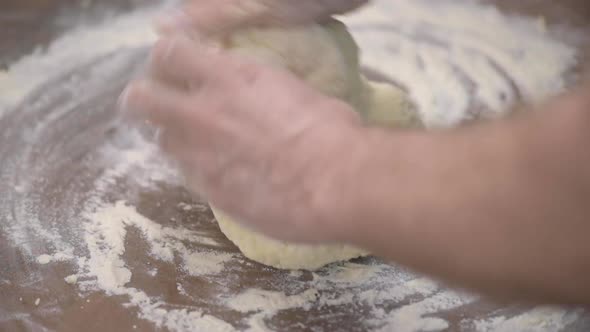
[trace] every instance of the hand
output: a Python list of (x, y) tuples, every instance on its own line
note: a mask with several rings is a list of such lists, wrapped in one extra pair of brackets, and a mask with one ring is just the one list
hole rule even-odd
[(342, 227), (330, 223), (330, 197), (334, 196), (337, 180), (352, 164), (349, 159), (359, 147), (361, 127), (360, 119), (347, 104), (320, 94), (310, 88), (287, 72), (273, 69), (226, 54), (202, 48), (182, 36), (160, 40), (155, 47), (151, 59), (151, 73), (148, 78), (131, 84), (121, 98), (121, 106), (135, 116), (146, 119), (161, 129), (161, 146), (177, 162), (188, 179), (190, 188), (205, 196), (215, 206), (255, 229), (279, 239), (302, 242), (336, 241)]
[(221, 34), (231, 32), (237, 29), (253, 26), (268, 26), (301, 24), (323, 20), (332, 15), (343, 14), (364, 5), (369, 0), (193, 0), (186, 3), (182, 9), (164, 16), (157, 22), (159, 33), (166, 34), (181, 31), (195, 31), (200, 35)]

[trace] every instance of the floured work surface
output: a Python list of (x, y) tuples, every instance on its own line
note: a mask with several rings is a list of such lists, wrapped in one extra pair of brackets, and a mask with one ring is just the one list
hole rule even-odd
[[(207, 206), (192, 200), (154, 146), (134, 129), (121, 124), (115, 111), (115, 100), (122, 87), (145, 58), (146, 47), (152, 39), (148, 34), (149, 12), (113, 19), (106, 24), (75, 31), (57, 40), (46, 52), (15, 63), (1, 79), (0, 115), (0, 165), (0, 331), (56, 330), (65, 331), (142, 330), (206, 331), (261, 330), (363, 331), (367, 330), (420, 331), (587, 331), (590, 327), (590, 316), (581, 309), (494, 305), (473, 295), (457, 292), (398, 267), (372, 258), (330, 266), (315, 273), (278, 271), (246, 260), (220, 233)], [(569, 76), (580, 69), (586, 55), (547, 34), (543, 20), (513, 20), (484, 6), (470, 3), (462, 7), (439, 0), (437, 14), (429, 17), (422, 1), (402, 1), (358, 15), (348, 21), (365, 52), (365, 63), (408, 89), (431, 126), (451, 125), (477, 115), (502, 112), (504, 106), (524, 98), (532, 101), (555, 92), (575, 79)], [(485, 17), (488, 29), (497, 28), (496, 36), (447, 33), (480, 25)], [(541, 67), (534, 70), (521, 69), (536, 53)], [(510, 32), (515, 41), (530, 40), (530, 48), (522, 49), (505, 36)], [(449, 48), (461, 62), (449, 63)], [(385, 20), (404, 23), (389, 26)], [(449, 19), (434, 17), (446, 12)], [(86, 44), (75, 46), (85, 39), (93, 38)], [(579, 41), (571, 31), (572, 44)]]

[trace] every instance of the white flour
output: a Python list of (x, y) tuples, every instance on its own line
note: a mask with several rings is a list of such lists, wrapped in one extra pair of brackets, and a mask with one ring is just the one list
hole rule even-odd
[(579, 316), (577, 311), (569, 311), (564, 309), (551, 307), (540, 307), (518, 316), (510, 318), (502, 317), (496, 317), (481, 321), (472, 322), (474, 328), (480, 332), (509, 332), (516, 331), (527, 332), (550, 331), (559, 331), (566, 325), (573, 323)]
[(421, 112), (423, 119), (428, 126), (435, 127), (452, 126), (469, 117), (471, 109), (479, 109), (489, 116), (505, 113), (514, 102), (521, 98), (528, 102), (538, 102), (562, 90), (566, 86), (565, 74), (576, 63), (576, 51), (556, 38), (551, 37), (544, 24), (539, 24), (539, 20), (507, 17), (492, 7), (479, 5), (477, 1), (418, 1), (379, 1), (379, 6), (369, 7), (358, 15), (345, 20), (355, 31), (366, 64), (380, 70), (407, 88)]
[(70, 275), (66, 277), (65, 276), (64, 281), (68, 284), (73, 284), (77, 283), (78, 279), (78, 276), (76, 275)]
[(110, 18), (108, 21), (96, 26), (84, 26), (74, 29), (52, 43), (47, 50), (36, 50), (33, 54), (23, 57), (17, 62), (11, 66), (8, 72), (0, 72), (0, 114), (10, 106), (15, 104), (49, 78), (60, 74), (75, 66), (86, 62), (102, 54), (107, 54), (118, 49), (125, 47), (143, 46), (155, 40), (156, 37), (149, 25), (150, 19), (159, 11), (152, 9), (137, 12), (123, 16)]
[(254, 289), (249, 289), (238, 295), (229, 299), (227, 303), (229, 308), (243, 313), (267, 310), (270, 308), (275, 311), (297, 308), (309, 309), (309, 306), (317, 300), (319, 296), (317, 289), (311, 288), (301, 293), (290, 296), (280, 292), (276, 292)]
[[(95, 291), (128, 297), (127, 305), (137, 310), (139, 317), (174, 331), (235, 331), (235, 327), (219, 315), (197, 305), (178, 307), (140, 287), (134, 279), (142, 273), (134, 271), (125, 256), (128, 250), (126, 240), (131, 232), (138, 232), (146, 245), (145, 259), (176, 268), (181, 278), (200, 278), (221, 284), (217, 298), (207, 304), (240, 314), (243, 329), (254, 331), (272, 330), (272, 318), (284, 311), (329, 308), (349, 314), (364, 312), (363, 329), (386, 331), (443, 331), (452, 323), (440, 317), (439, 313), (475, 304), (478, 297), (448, 290), (431, 280), (417, 277), (399, 268), (375, 261), (370, 264), (347, 263), (312, 274), (310, 281), (302, 271), (285, 274), (280, 288), (266, 289), (262, 286), (242, 288), (237, 294), (222, 282), (236, 270), (230, 270), (234, 264), (249, 264), (240, 256), (227, 253), (210, 234), (180, 227), (167, 227), (142, 215), (124, 196), (113, 202), (107, 198), (121, 180), (131, 178), (140, 191), (156, 190), (158, 184), (176, 182), (174, 171), (163, 165), (154, 146), (130, 134), (132, 147), (103, 146), (97, 161), (110, 165), (97, 180), (82, 213), (67, 222), (79, 233), (74, 239), (66, 238), (64, 229), (41, 224), (38, 218), (15, 220), (9, 225), (1, 225), (9, 234), (10, 239), (41, 264), (68, 261), (74, 264), (76, 273), (63, 276), (64, 281), (79, 289), (82, 296)], [(491, 8), (472, 1), (382, 1), (347, 20), (364, 52), (364, 63), (390, 76), (407, 89), (420, 109), (427, 124), (433, 127), (454, 125), (472, 115), (467, 108), (475, 108), (491, 116), (501, 114), (520, 98), (534, 103), (561, 91), (566, 85), (566, 74), (575, 63), (575, 50), (552, 37), (545, 26), (536, 19), (508, 18)], [(75, 29), (52, 43), (46, 52), (39, 51), (21, 59), (5, 73), (0, 73), (0, 114), (20, 101), (47, 79), (94, 58), (124, 48), (147, 45), (155, 39), (149, 24), (156, 10), (146, 10), (112, 19), (99, 25)], [(580, 311), (541, 307), (514, 317), (494, 316), (460, 321), (466, 331), (557, 331), (565, 328), (580, 316)], [(25, 247), (31, 238), (51, 242), (54, 252), (36, 252), (34, 247)], [(198, 302), (187, 283), (178, 282), (177, 289), (180, 294)], [(182, 211), (204, 210), (203, 206), (180, 202), (173, 202)], [(25, 197), (33, 185), (24, 181), (14, 191)], [(151, 278), (161, 278), (156, 267), (144, 272)], [(209, 249), (194, 249), (194, 243), (206, 245)], [(117, 68), (116, 57), (110, 65)], [(76, 83), (68, 88), (76, 92)], [(110, 68), (108, 62), (102, 70)]]

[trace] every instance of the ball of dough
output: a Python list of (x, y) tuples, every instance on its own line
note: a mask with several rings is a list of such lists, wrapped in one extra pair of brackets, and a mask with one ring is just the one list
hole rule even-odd
[[(413, 125), (417, 122), (409, 107), (409, 102), (402, 91), (387, 84), (370, 83), (361, 73), (358, 46), (343, 24), (334, 19), (322, 25), (316, 24), (303, 27), (289, 28), (251, 29), (239, 32), (222, 41), (222, 45), (233, 52), (248, 56), (265, 63), (287, 69), (318, 91), (332, 97), (338, 98), (348, 103), (370, 123), (405, 126)], [(213, 212), (223, 233), (238, 247), (245, 256), (255, 261), (278, 268), (314, 270), (331, 263), (367, 255), (366, 251), (344, 245), (308, 245), (292, 244), (275, 240), (247, 229), (220, 211), (213, 208)]]
[(282, 28), (259, 28), (244, 30), (229, 37), (223, 41), (223, 46), (233, 52), (251, 57), (266, 64), (274, 65), (288, 70), (303, 80), (314, 89), (325, 94), (347, 102), (363, 115), (369, 105), (369, 97), (365, 80), (360, 71), (359, 51), (356, 43), (346, 28), (344, 24), (336, 20), (331, 20), (324, 25), (314, 24), (303, 27)]
[(270, 266), (283, 269), (300, 270), (315, 270), (334, 262), (348, 260), (369, 254), (365, 251), (350, 246), (342, 245), (311, 245), (293, 244), (273, 239), (261, 234), (252, 231), (242, 226), (234, 221), (222, 212), (212, 207), (213, 212), (222, 232), (235, 244), (246, 257), (260, 263)]

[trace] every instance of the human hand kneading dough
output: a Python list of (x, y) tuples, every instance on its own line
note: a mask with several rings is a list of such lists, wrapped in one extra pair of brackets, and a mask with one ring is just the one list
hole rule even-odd
[(273, 69), (223, 53), (201, 48), (189, 40), (180, 36), (161, 40), (153, 49), (151, 78), (133, 83), (126, 92), (127, 106), (163, 129), (161, 138), (163, 149), (178, 161), (189, 179), (189, 187), (196, 188), (219, 208), (252, 222), (253, 227), (280, 239), (311, 242), (336, 240), (339, 235), (334, 225), (323, 225), (326, 219), (322, 210), (322, 186), (331, 186), (335, 170), (342, 169), (341, 160), (347, 157), (357, 144), (360, 127), (359, 117), (345, 103), (319, 94), (286, 72)]
[[(283, 69), (267, 67), (252, 60), (199, 47), (178, 36), (178, 30), (194, 30), (197, 35), (223, 33), (248, 24), (297, 23), (324, 18), (328, 7), (337, 13), (359, 6), (363, 1), (283, 1), (195, 0), (186, 3), (184, 14), (162, 25), (168, 33), (153, 50), (151, 77), (132, 83), (121, 100), (122, 105), (137, 116), (146, 118), (162, 129), (162, 146), (183, 166), (191, 181), (214, 204), (255, 229), (281, 239), (315, 243), (324, 242), (349, 243), (454, 284), (502, 297), (563, 303), (590, 304), (590, 288), (587, 279), (590, 274), (590, 203), (590, 149), (590, 87), (582, 87), (549, 103), (534, 112), (524, 112), (507, 119), (445, 131), (392, 130), (363, 126), (347, 104), (313, 90)], [(342, 8), (321, 5), (343, 4)]]

